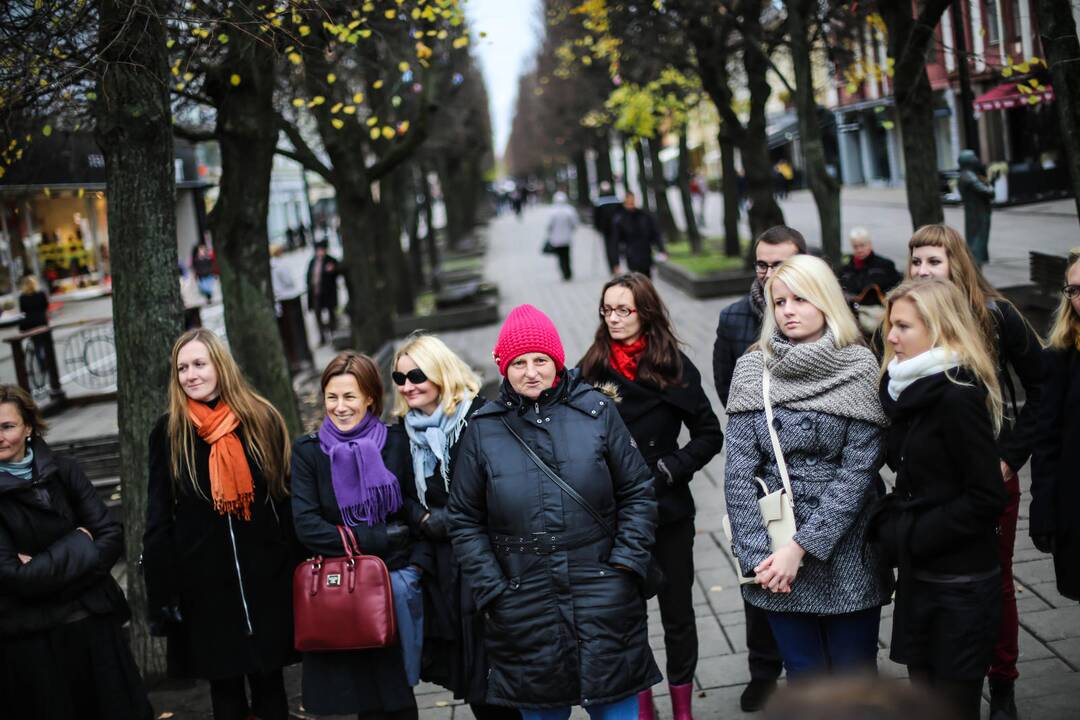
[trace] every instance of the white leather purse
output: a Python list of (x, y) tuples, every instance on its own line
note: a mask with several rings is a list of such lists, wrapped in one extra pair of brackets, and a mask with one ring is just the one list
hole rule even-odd
[[(764, 495), (757, 500), (762, 521), (768, 533), (770, 541), (770, 548), (774, 552), (790, 543), (797, 530), (793, 502), (793, 492), (784, 457), (775, 428), (771, 401), (769, 397), (770, 377), (768, 370), (764, 368), (762, 381), (763, 395), (767, 424), (774, 453), (783, 485), (782, 489), (770, 493), (766, 484), (761, 478), (755, 477), (755, 480), (762, 489)], [(729, 517), (725, 514), (721, 524), (729, 543), (734, 543)], [(740, 584), (749, 584), (755, 582), (754, 577), (744, 577), (740, 576)]]

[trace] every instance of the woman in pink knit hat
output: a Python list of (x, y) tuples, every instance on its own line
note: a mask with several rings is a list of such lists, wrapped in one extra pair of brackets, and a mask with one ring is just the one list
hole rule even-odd
[(498, 398), (475, 412), (461, 445), (451, 485), (449, 524), (454, 550), (484, 620), (485, 647), (488, 655), (488, 703), (519, 708), (525, 720), (567, 720), (572, 705), (582, 705), (594, 720), (630, 720), (638, 718), (637, 694), (662, 679), (649, 646), (643, 589), (658, 519), (652, 475), (610, 399), (581, 380), (576, 370), (565, 368), (563, 347), (556, 328), (545, 314), (529, 304), (513, 308), (501, 329), (493, 354), (504, 380)]

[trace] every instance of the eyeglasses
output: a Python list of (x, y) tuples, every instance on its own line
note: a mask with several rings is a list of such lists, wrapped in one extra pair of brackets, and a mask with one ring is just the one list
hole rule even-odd
[(1080, 294), (1080, 285), (1067, 285), (1062, 288), (1062, 292), (1067, 298), (1071, 300), (1077, 298)]
[(614, 314), (616, 317), (624, 319), (637, 312), (635, 308), (629, 308), (622, 306), (617, 307), (601, 306), (599, 309), (599, 313), (601, 317), (606, 318)]
[(766, 274), (771, 270), (775, 270), (785, 261), (781, 260), (772, 263), (768, 263), (763, 261), (756, 261), (754, 265), (756, 272), (760, 274)]
[(392, 378), (395, 384), (399, 386), (404, 386), (407, 380), (414, 385), (419, 385), (429, 380), (422, 370), (418, 368), (414, 368), (406, 373), (395, 371), (391, 373)]

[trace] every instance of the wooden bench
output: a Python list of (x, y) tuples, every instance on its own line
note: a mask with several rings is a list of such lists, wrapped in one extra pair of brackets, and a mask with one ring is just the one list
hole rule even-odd
[(49, 444), (54, 453), (68, 456), (76, 460), (115, 518), (119, 519), (121, 501), (120, 496), (120, 450), (118, 434), (99, 437), (68, 441), (53, 442)]
[(1036, 251), (1030, 251), (1030, 281), (1037, 286), (1041, 292), (1057, 298), (1063, 285), (1067, 261), (1066, 256), (1048, 254)]

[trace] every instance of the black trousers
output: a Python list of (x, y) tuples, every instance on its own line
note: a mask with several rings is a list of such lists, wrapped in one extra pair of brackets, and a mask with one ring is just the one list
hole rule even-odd
[(336, 307), (316, 306), (314, 310), (319, 330), (320, 340), (321, 343), (330, 342), (333, 338), (333, 334), (336, 329)]
[(521, 720), (521, 714), (519, 710), (515, 708), (482, 704), (470, 704), (470, 707), (476, 720)]
[(656, 530), (654, 555), (668, 581), (657, 597), (659, 604), (667, 656), (666, 675), (671, 685), (682, 685), (692, 682), (698, 658), (698, 641), (692, 591), (694, 580), (693, 546), (695, 537), (694, 518), (689, 518), (661, 525)]
[(770, 625), (767, 612), (744, 601), (744, 610), (746, 621), (746, 642), (748, 650), (748, 664), (752, 680), (777, 680), (783, 668), (782, 658)]
[(570, 280), (572, 276), (571, 263), (571, 259), (570, 255), (571, 251), (571, 246), (558, 246), (553, 248), (554, 254), (558, 257), (559, 265), (563, 280)]
[(251, 692), (250, 706), (245, 691), (245, 676), (210, 680), (211, 701), (214, 720), (246, 720), (253, 714), (261, 720), (287, 720), (289, 715), (287, 694), (285, 689), (282, 669), (246, 676)]

